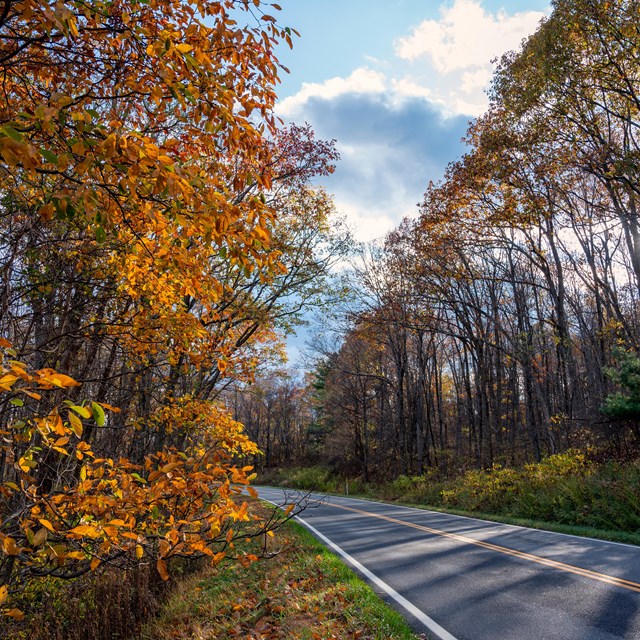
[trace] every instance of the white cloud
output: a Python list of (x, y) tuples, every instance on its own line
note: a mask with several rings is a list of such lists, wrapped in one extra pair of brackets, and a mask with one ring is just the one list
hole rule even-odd
[(345, 215), (348, 225), (352, 229), (357, 240), (363, 242), (369, 242), (383, 237), (397, 226), (398, 222), (398, 217), (396, 212), (392, 215), (379, 210), (373, 211), (369, 209), (363, 209), (361, 205), (341, 199), (336, 199), (336, 208)]
[(468, 94), (476, 92), (479, 90), (481, 91), (488, 86), (492, 76), (491, 68), (483, 67), (482, 68), (463, 72), (461, 79), (461, 84), (460, 86), (463, 92)]
[(433, 91), (429, 88), (421, 85), (408, 77), (404, 77), (399, 79), (393, 78), (391, 82), (393, 89), (393, 97), (395, 98), (395, 102), (408, 98), (422, 98), (432, 102), (434, 98)]
[(348, 77), (334, 77), (319, 83), (304, 83), (298, 93), (281, 101), (277, 108), (278, 114), (285, 118), (297, 117), (311, 99), (333, 100), (345, 95), (376, 95), (397, 107), (407, 99), (420, 98), (435, 104), (446, 117), (461, 115), (477, 117), (487, 109), (486, 89), (493, 73), (491, 60), (512, 49), (517, 49), (522, 39), (534, 32), (544, 13), (536, 11), (524, 11), (509, 15), (503, 11), (492, 13), (486, 11), (479, 0), (456, 0), (451, 4), (441, 7), (439, 20), (426, 20), (412, 29), (411, 33), (395, 42), (396, 59), (384, 61), (368, 58), (369, 66), (356, 68)]
[(446, 74), (456, 71), (485, 66), (494, 58), (509, 50), (516, 49), (524, 37), (532, 33), (536, 28), (538, 23), (544, 16), (542, 12), (528, 11), (509, 15), (502, 11), (496, 14), (487, 13), (478, 0), (455, 0), (454, 4), (441, 10), (440, 20), (426, 20), (416, 27), (409, 36), (399, 39), (396, 43), (396, 53), (401, 59), (414, 60), (425, 56), (430, 58), (434, 68), (438, 73)]
[(278, 116), (290, 117), (300, 110), (309, 99), (317, 98), (331, 100), (345, 94), (367, 94), (384, 92), (387, 82), (386, 77), (381, 73), (365, 67), (354, 70), (347, 78), (334, 77), (321, 83), (303, 83), (301, 90), (296, 94), (285, 99), (278, 103), (277, 108)]
[(345, 95), (368, 95), (381, 97), (390, 104), (399, 106), (408, 99), (419, 98), (429, 101), (437, 101), (437, 98), (429, 87), (420, 84), (409, 76), (400, 78), (390, 77), (379, 71), (373, 70), (367, 67), (356, 68), (347, 78), (333, 77), (321, 83), (303, 83), (302, 87), (297, 93), (282, 100), (276, 105), (277, 114), (284, 118), (294, 117), (303, 112), (306, 104), (313, 99), (320, 99), (330, 101)]
[(539, 22), (547, 14), (536, 11), (524, 11), (509, 15), (503, 11), (491, 13), (484, 9), (480, 0), (456, 0), (451, 4), (441, 7), (439, 19), (424, 21), (412, 29), (411, 33), (395, 42), (395, 54), (410, 67), (410, 73), (414, 83), (428, 86), (431, 93), (431, 99), (448, 116), (462, 114), (477, 117), (485, 111), (488, 103), (485, 91), (489, 84), (493, 71), (491, 60), (498, 58), (507, 51), (518, 49), (522, 40), (535, 31)]

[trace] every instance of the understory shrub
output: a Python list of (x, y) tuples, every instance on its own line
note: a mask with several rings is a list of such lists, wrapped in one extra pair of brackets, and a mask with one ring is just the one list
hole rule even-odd
[[(489, 470), (469, 470), (457, 478), (444, 480), (439, 478), (435, 469), (418, 476), (402, 475), (391, 481), (375, 485), (349, 479), (350, 493), (437, 507), (573, 525), (630, 532), (640, 532), (640, 461), (624, 464), (616, 462), (597, 463), (589, 460), (584, 453), (573, 450), (547, 457), (540, 462), (514, 468), (495, 465)], [(315, 467), (287, 472), (285, 478), (280, 484), (301, 489), (345, 493), (345, 482), (321, 467)]]
[(4, 617), (0, 619), (0, 638), (15, 640), (125, 640), (137, 631), (142, 623), (159, 610), (160, 605), (175, 583), (176, 578), (199, 567), (200, 563), (193, 561), (174, 562), (171, 567), (171, 580), (165, 582), (160, 579), (154, 567), (145, 565), (129, 570), (108, 569), (90, 573), (71, 581), (48, 577), (28, 582), (16, 601), (16, 605), (26, 614), (24, 621), (15, 621)]

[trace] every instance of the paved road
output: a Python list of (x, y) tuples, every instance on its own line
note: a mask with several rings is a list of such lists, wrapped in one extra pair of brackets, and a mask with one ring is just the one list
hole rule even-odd
[[(451, 640), (640, 640), (640, 547), (546, 532), (422, 510), (342, 497), (307, 496), (307, 508), (299, 513), (300, 519), (373, 582), (387, 592), (387, 596), (418, 630), (428, 626), (430, 637)], [(299, 500), (301, 495), (272, 488), (258, 488), (260, 496), (279, 505)]]

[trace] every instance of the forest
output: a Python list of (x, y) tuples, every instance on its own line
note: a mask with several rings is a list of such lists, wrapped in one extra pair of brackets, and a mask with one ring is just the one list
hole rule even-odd
[(366, 481), (434, 473), (448, 478), (466, 470), (525, 465), (568, 450), (586, 452), (595, 460), (632, 460), (638, 455), (640, 407), (639, 315), (640, 289), (639, 166), (640, 100), (637, 2), (555, 1), (552, 14), (517, 52), (508, 53), (499, 62), (491, 85), (489, 110), (468, 126), (465, 157), (450, 164), (442, 182), (428, 185), (417, 219), (407, 219), (382, 242), (359, 248), (350, 273), (351, 293), (334, 315), (346, 332), (338, 350), (319, 343), (315, 370), (303, 384), (284, 372), (246, 391), (236, 414), (266, 453), (257, 463), (266, 467), (288, 466), (292, 460), (324, 465), (345, 476)]
[(283, 125), (273, 113), (280, 67), (274, 51), (278, 45), (292, 46), (293, 30), (277, 24), (278, 6), (249, 0), (39, 2), (6, 0), (0, 7), (0, 272), (0, 610), (5, 617), (21, 620), (26, 612), (12, 602), (39, 581), (47, 585), (41, 597), (48, 601), (49, 578), (70, 579), (103, 569), (153, 568), (157, 581), (168, 580), (173, 559), (209, 558), (217, 564), (227, 557), (250, 563), (256, 556), (235, 548), (236, 540), (265, 536), (277, 525), (254, 516), (243, 493), (253, 476), (249, 455), (259, 451), (219, 397), (229, 381), (251, 381), (257, 369), (281, 357), (283, 336), (322, 283), (347, 237), (332, 228), (333, 206), (328, 195), (309, 186), (311, 178), (332, 172), (337, 155), (332, 142), (318, 141), (309, 126)]

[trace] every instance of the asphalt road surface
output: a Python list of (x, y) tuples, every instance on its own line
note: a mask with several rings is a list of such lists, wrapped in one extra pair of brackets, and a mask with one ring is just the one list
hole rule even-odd
[(259, 496), (278, 505), (302, 501), (298, 518), (317, 536), (365, 576), (386, 599), (405, 615), (414, 628), (441, 640), (640, 640), (640, 547), (571, 536), (370, 501), (340, 497), (302, 494), (273, 488), (258, 488)]

